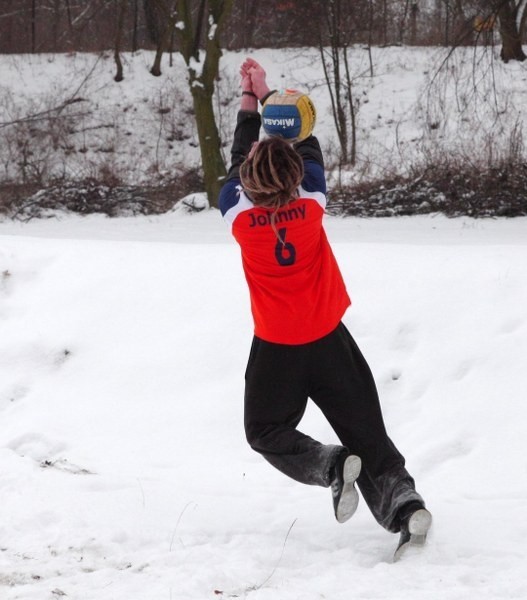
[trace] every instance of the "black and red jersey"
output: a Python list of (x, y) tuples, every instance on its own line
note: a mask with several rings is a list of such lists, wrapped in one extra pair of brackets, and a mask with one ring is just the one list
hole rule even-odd
[(276, 212), (254, 205), (242, 189), (238, 173), (239, 165), (248, 152), (253, 141), (258, 140), (259, 126), (259, 114), (240, 111), (232, 151), (232, 164), (227, 181), (221, 190), (219, 202), (222, 215), (231, 226), (233, 235), (240, 246), (244, 271), (249, 289), (256, 336), (270, 342), (285, 344), (305, 344), (321, 338), (336, 328), (351, 301), (322, 224), (326, 203), (326, 185), (321, 151), (317, 140), (312, 136), (294, 146), (304, 160), (304, 177), (298, 190), (298, 197)]

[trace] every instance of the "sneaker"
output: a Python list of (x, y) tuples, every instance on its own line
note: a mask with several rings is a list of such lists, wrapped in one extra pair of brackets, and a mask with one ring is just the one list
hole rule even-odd
[(413, 512), (403, 527), (407, 527), (408, 532), (410, 535), (410, 543), (414, 545), (422, 545), (425, 543), (427, 534), (431, 526), (432, 520), (432, 515), (426, 508), (421, 508), (414, 512)]
[(400, 539), (394, 557), (397, 561), (408, 546), (423, 546), (426, 541), (427, 534), (431, 526), (432, 520), (432, 516), (430, 512), (421, 505), (414, 510), (407, 511), (401, 518), (400, 525)]
[(334, 508), (336, 518), (339, 523), (343, 523), (349, 519), (355, 513), (359, 500), (359, 496), (355, 486), (355, 482), (360, 473), (361, 467), (361, 459), (357, 456), (344, 454), (337, 459), (335, 466), (335, 477), (331, 484)]

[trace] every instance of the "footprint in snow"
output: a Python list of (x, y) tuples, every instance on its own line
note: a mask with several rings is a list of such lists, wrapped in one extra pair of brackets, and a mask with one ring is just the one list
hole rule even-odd
[(454, 369), (453, 374), (454, 379), (459, 381), (463, 379), (471, 372), (473, 364), (472, 361), (466, 360), (460, 362), (456, 365)]
[(410, 323), (401, 323), (392, 338), (390, 345), (391, 349), (396, 351), (401, 350), (407, 352), (412, 351), (416, 348), (418, 341), (418, 335), (415, 326)]
[(54, 442), (48, 439), (44, 436), (36, 433), (27, 433), (11, 441), (7, 446), (14, 452), (23, 458), (28, 457), (34, 461), (43, 469), (52, 469), (76, 475), (83, 475), (94, 474), (89, 469), (77, 465), (62, 457), (53, 458), (60, 454), (64, 454), (67, 449), (66, 445), (59, 442)]
[(40, 462), (40, 467), (44, 469), (55, 469), (64, 472), (77, 475), (90, 475), (94, 473), (87, 469), (74, 464), (70, 462), (66, 459), (62, 459), (52, 460), (46, 459)]
[(0, 392), (0, 410), (6, 409), (25, 397), (29, 391), (29, 388), (23, 385), (14, 385), (9, 387), (5, 390)]
[(512, 334), (516, 332), (521, 329), (525, 320), (518, 318), (511, 317), (504, 320), (501, 324), (500, 328), (499, 333), (506, 335)]
[(62, 453), (66, 450), (66, 446), (62, 443), (53, 441), (48, 439), (42, 434), (32, 432), (28, 432), (11, 440), (6, 446), (21, 457), (28, 457), (38, 462), (45, 460), (51, 456)]

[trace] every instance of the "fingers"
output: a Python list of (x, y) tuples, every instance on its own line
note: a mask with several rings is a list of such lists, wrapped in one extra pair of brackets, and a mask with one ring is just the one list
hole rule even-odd
[(244, 61), (240, 67), (240, 72), (242, 89), (255, 93), (258, 98), (263, 98), (269, 89), (266, 83), (266, 72), (257, 61), (249, 57), (244, 60)]
[(257, 61), (249, 57), (246, 59), (244, 64), (246, 64), (250, 67), (257, 68), (261, 68), (261, 67)]
[(243, 73), (247, 74), (251, 65), (250, 64), (246, 59), (242, 64), (240, 68), (240, 71), (241, 75)]
[(242, 64), (240, 68), (240, 73), (248, 73), (248, 72), (252, 65), (251, 64), (247, 58)]
[(250, 74), (257, 71), (262, 73), (266, 73), (258, 62), (251, 58), (246, 58), (242, 64), (240, 68), (240, 74)]

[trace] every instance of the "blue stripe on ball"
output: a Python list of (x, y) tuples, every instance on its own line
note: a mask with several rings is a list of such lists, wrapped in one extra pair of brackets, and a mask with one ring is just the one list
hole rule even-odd
[(268, 135), (277, 135), (287, 139), (295, 138), (300, 134), (301, 126), (301, 118), (298, 108), (294, 105), (266, 105), (263, 110), (262, 115), (262, 122), (264, 130)]

